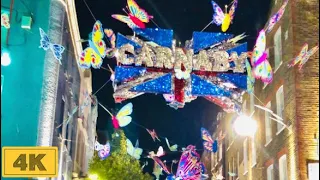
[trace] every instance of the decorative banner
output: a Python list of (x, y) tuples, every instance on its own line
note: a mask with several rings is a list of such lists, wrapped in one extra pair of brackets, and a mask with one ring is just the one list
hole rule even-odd
[(237, 36), (234, 39), (232, 34), (218, 33), (194, 32), (192, 40), (185, 42), (188, 47), (184, 48), (176, 47), (173, 38), (173, 31), (165, 29), (150, 29), (136, 29), (136, 33), (149, 41), (144, 41), (136, 37), (117, 35), (116, 50), (118, 65), (115, 69), (115, 79), (114, 98), (117, 103), (136, 97), (145, 93), (164, 94), (166, 101), (171, 103), (169, 105), (174, 108), (182, 108), (186, 102), (190, 102), (200, 96), (201, 96), (217, 104), (227, 111), (232, 112), (240, 110), (239, 104), (242, 100), (242, 94), (247, 88), (247, 77), (245, 73), (245, 61), (247, 58), (247, 43), (237, 44), (236, 41), (242, 39)]

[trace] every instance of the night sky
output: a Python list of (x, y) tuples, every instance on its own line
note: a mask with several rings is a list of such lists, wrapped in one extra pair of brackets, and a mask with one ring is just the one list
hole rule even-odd
[[(110, 83), (96, 94), (99, 102), (109, 109), (113, 109), (118, 110), (128, 102), (132, 102), (134, 107), (132, 116), (133, 121), (149, 129), (155, 129), (159, 136), (166, 137), (172, 142), (185, 147), (190, 144), (196, 145), (198, 149), (203, 149), (200, 137), (200, 128), (205, 127), (212, 133), (214, 130), (217, 112), (221, 111), (221, 108), (210, 102), (200, 97), (190, 103), (187, 103), (183, 109), (174, 110), (167, 105), (162, 95), (146, 94), (124, 102), (121, 104), (115, 104), (112, 94), (114, 93)], [(165, 29), (173, 29), (175, 38), (183, 44), (187, 40), (191, 39), (193, 31), (200, 31), (212, 20), (213, 10), (210, 0), (136, 0), (139, 6), (147, 11), (149, 14), (154, 16), (154, 20), (159, 27)], [(270, 3), (271, 0), (239, 0), (235, 16), (234, 22), (230, 27), (227, 33), (238, 35), (244, 32), (250, 36), (243, 40), (248, 42), (248, 50), (252, 49), (255, 39), (259, 30), (262, 29), (269, 15)], [(109, 28), (113, 29), (115, 33), (119, 32), (125, 35), (132, 35), (131, 29), (125, 24), (112, 18), (111, 14), (125, 14), (122, 10), (126, 5), (126, 0), (86, 0), (87, 3), (96, 19), (101, 21), (104, 28)], [(140, 143), (140, 147), (147, 151), (150, 150), (156, 151), (160, 144), (169, 152), (163, 138), (161, 143), (154, 142), (145, 129), (144, 129), (132, 123), (124, 128), (127, 137), (134, 143), (138, 138)], [(88, 35), (92, 30), (93, 25), (95, 21), (86, 6), (83, 0), (77, 0), (76, 5), (81, 37), (83, 39), (88, 39)], [(105, 143), (113, 131), (109, 115), (99, 106), (99, 114), (97, 126), (98, 139), (100, 143)], [(98, 70), (92, 69), (93, 79), (92, 77), (93, 92), (100, 88), (110, 77), (110, 73), (102, 69)], [(221, 32), (220, 28), (212, 23), (204, 32)], [(113, 68), (116, 61), (105, 58), (102, 66), (106, 68), (109, 63)], [(178, 159), (181, 153), (173, 153), (163, 158), (169, 161), (174, 158)], [(215, 1), (222, 9), (225, 4), (229, 4), (232, 0), (217, 0)], [(146, 171), (152, 172), (153, 163), (150, 162)], [(158, 26), (151, 22), (146, 26), (149, 28), (155, 28)], [(84, 42), (83, 47), (87, 46)]]

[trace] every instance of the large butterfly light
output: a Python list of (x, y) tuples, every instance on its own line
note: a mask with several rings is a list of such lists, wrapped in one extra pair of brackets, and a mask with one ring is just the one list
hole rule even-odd
[(126, 141), (127, 149), (127, 153), (134, 158), (138, 160), (139, 160), (143, 151), (142, 149), (137, 146), (139, 146), (138, 139), (135, 146), (134, 147), (132, 143), (128, 138)]
[(44, 29), (39, 28), (41, 40), (40, 38), (40, 44), (39, 48), (43, 48), (46, 52), (49, 48), (52, 51), (54, 56), (59, 62), (61, 65), (62, 53), (64, 52), (65, 48), (61, 45), (51, 43), (51, 42), (48, 36), (43, 30)]
[(318, 45), (314, 47), (308, 51), (308, 45), (306, 42), (302, 48), (302, 49), (297, 57), (294, 58), (288, 65), (288, 67), (292, 67), (296, 65), (296, 64), (300, 64), (297, 66), (299, 67), (299, 71), (301, 71), (303, 66), (309, 59), (309, 58), (319, 50), (319, 46)]
[(120, 15), (116, 14), (112, 15), (112, 17), (118, 20), (127, 24), (131, 29), (138, 28), (144, 29), (146, 27), (144, 23), (148, 23), (151, 18), (153, 18), (152, 16), (148, 15), (148, 13), (144, 10), (140, 8), (134, 0), (127, 0), (127, 8), (129, 11), (129, 13), (127, 12), (123, 9), (128, 15), (129, 16)]
[(100, 68), (103, 62), (102, 60), (106, 55), (106, 45), (103, 39), (104, 35), (102, 25), (100, 21), (96, 21), (96, 22), (93, 27), (92, 33), (90, 34), (91, 38), (89, 41), (89, 47), (83, 50), (83, 51), (80, 56), (80, 60), (78, 62), (79, 66), (85, 69), (89, 69), (91, 66), (96, 69)]
[(95, 150), (98, 151), (98, 156), (101, 157), (99, 158), (103, 160), (107, 158), (110, 154), (111, 147), (109, 142), (106, 143), (106, 145), (102, 145), (98, 142), (96, 140), (95, 145)]
[(232, 3), (231, 7), (228, 13), (227, 10), (228, 6), (226, 4), (225, 9), (225, 14), (222, 10), (213, 0), (212, 3), (213, 9), (215, 13), (213, 15), (213, 21), (216, 25), (220, 26), (221, 24), (221, 28), (222, 32), (226, 32), (231, 24), (232, 24), (234, 18), (236, 7), (237, 9), (238, 0), (234, 0)]
[(132, 117), (130, 116), (133, 111), (133, 105), (132, 103), (128, 103), (124, 107), (123, 106), (117, 114), (116, 116), (112, 116), (112, 123), (115, 129), (119, 129), (120, 127), (124, 127), (128, 125), (132, 121)]
[(202, 179), (202, 175), (205, 171), (205, 169), (203, 165), (200, 161), (200, 157), (198, 153), (196, 152), (195, 147), (196, 146), (189, 145), (186, 149), (182, 154), (179, 162), (176, 174), (176, 176), (171, 176), (171, 179), (180, 180), (198, 180)]
[(268, 55), (266, 51), (266, 35), (264, 30), (261, 30), (256, 41), (254, 48), (252, 53), (248, 53), (251, 54), (251, 63), (253, 66), (253, 74), (256, 79), (261, 79), (262, 82), (266, 83), (270, 83), (273, 79), (273, 74), (272, 69), (268, 61)]

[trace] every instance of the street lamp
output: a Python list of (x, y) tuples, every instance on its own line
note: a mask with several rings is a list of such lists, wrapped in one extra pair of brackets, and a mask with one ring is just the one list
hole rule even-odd
[(237, 134), (241, 135), (242, 136), (253, 136), (256, 132), (258, 127), (257, 126), (257, 122), (249, 117), (245, 115), (242, 115), (238, 116), (233, 125), (233, 127)]

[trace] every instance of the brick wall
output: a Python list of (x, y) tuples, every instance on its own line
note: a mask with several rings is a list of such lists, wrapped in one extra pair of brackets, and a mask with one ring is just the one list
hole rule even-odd
[[(295, 69), (296, 79), (296, 104), (298, 104), (296, 111), (297, 116), (296, 116), (298, 124), (298, 143), (299, 175), (300, 179), (307, 179), (307, 160), (318, 160), (319, 158), (317, 154), (317, 142), (314, 138), (314, 133), (318, 138), (319, 130), (319, 53), (318, 51), (315, 55), (313, 55), (305, 65), (301, 74), (297, 69)], [(293, 45), (294, 54), (298, 54), (300, 51), (304, 43), (309, 43), (309, 49), (318, 44), (319, 34), (319, 0), (292, 0), (293, 18)]]
[[(264, 105), (271, 101), (271, 110), (276, 113), (277, 112), (276, 93), (279, 87), (283, 86), (284, 92), (284, 109), (283, 116), (284, 122), (289, 128), (277, 133), (277, 122), (271, 120), (272, 134), (272, 141), (266, 145), (265, 118), (265, 112), (256, 108), (253, 118), (258, 122), (258, 130), (254, 139), (256, 146), (257, 164), (252, 167), (251, 160), (251, 147), (252, 139), (248, 138), (247, 150), (248, 154), (248, 172), (244, 175), (243, 152), (243, 142), (245, 138), (238, 136), (232, 140), (230, 134), (232, 131), (232, 122), (234, 118), (234, 114), (229, 114), (223, 121), (223, 129), (227, 134), (224, 140), (225, 149), (224, 153), (225, 157), (224, 170), (226, 171), (225, 178), (229, 180), (228, 173), (231, 170), (227, 167), (234, 157), (237, 164), (237, 154), (239, 151), (239, 169), (238, 174), (240, 180), (262, 180), (267, 179), (267, 167), (272, 164), (274, 168), (274, 175), (273, 179), (279, 179), (279, 159), (282, 155), (286, 155), (287, 159), (287, 169), (288, 179), (293, 180), (307, 180), (307, 162), (310, 160), (319, 160), (317, 153), (317, 142), (313, 136), (319, 137), (319, 52), (312, 56), (309, 61), (305, 64), (304, 72), (300, 73), (296, 68), (288, 68), (287, 65), (300, 51), (305, 42), (309, 44), (309, 49), (318, 44), (319, 34), (319, 0), (289, 0), (286, 10), (280, 22), (276, 24), (272, 31), (267, 34), (267, 46), (269, 49), (269, 61), (274, 71), (274, 79), (269, 85), (265, 85), (258, 80), (256, 81), (254, 94), (260, 99), (255, 99), (255, 104)], [(281, 29), (282, 63), (279, 67), (275, 67), (275, 57), (274, 37), (279, 27)], [(270, 15), (278, 11), (284, 0), (277, 0), (272, 9)], [(247, 110), (250, 105), (249, 97), (246, 93), (243, 98), (247, 103)], [(245, 113), (250, 114), (250, 112)]]
[[(274, 121), (271, 121), (272, 133), (272, 141), (268, 144), (266, 144), (265, 121), (265, 112), (259, 110), (255, 117), (259, 122), (259, 132), (257, 133), (260, 139), (260, 146), (258, 151), (260, 155), (260, 160), (259, 164), (262, 169), (254, 170), (254, 173), (261, 172), (263, 177), (267, 178), (267, 167), (272, 164), (269, 163), (272, 162), (274, 169), (274, 179), (279, 179), (279, 158), (283, 155), (287, 155), (287, 169), (288, 179), (293, 180), (298, 179), (298, 161), (296, 151), (297, 153), (297, 140), (296, 131), (297, 127), (296, 120), (296, 104), (295, 75), (295, 71), (287, 67), (288, 62), (293, 58), (293, 40), (292, 11), (291, 4), (294, 1), (289, 1), (284, 14), (280, 22), (276, 24), (271, 32), (267, 34), (267, 46), (269, 49), (269, 60), (274, 72), (274, 78), (272, 82), (266, 86), (260, 82), (256, 84), (255, 89), (257, 89), (256, 94), (265, 106), (269, 102), (271, 102), (271, 110), (276, 113), (277, 109), (276, 93), (279, 87), (283, 86), (284, 96), (284, 110), (283, 115), (284, 123), (288, 125), (292, 131), (292, 134), (287, 128), (280, 132), (278, 132), (277, 127), (278, 123)], [(276, 49), (274, 39), (275, 35), (279, 28), (281, 28), (281, 40), (282, 52), (281, 56), (282, 64), (275, 68), (275, 51)], [(272, 9), (272, 14), (278, 11), (284, 0), (278, 0)], [(258, 91), (259, 88), (263, 91)]]

